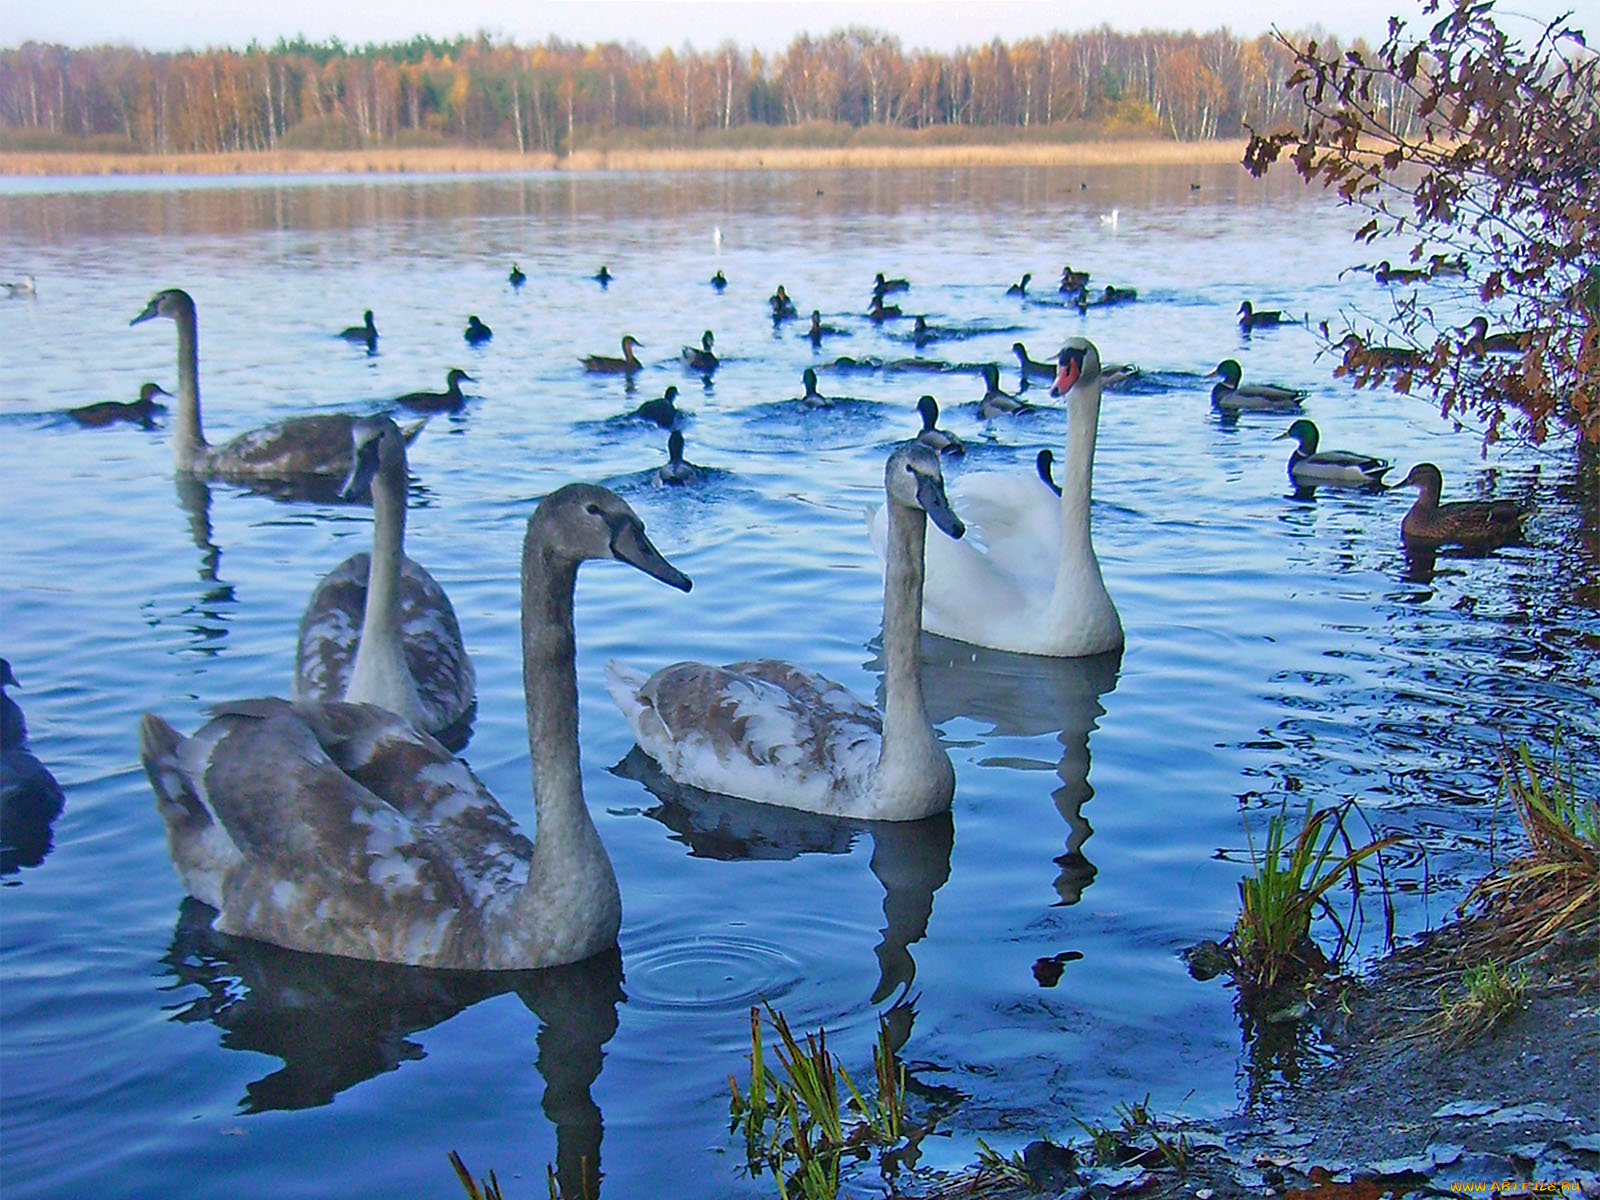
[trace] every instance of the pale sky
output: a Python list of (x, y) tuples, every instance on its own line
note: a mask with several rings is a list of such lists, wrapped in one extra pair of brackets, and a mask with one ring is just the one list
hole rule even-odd
[[(653, 52), (665, 47), (710, 50), (729, 40), (745, 49), (780, 50), (801, 33), (822, 34), (856, 24), (898, 36), (905, 49), (949, 50), (1001, 38), (1006, 42), (1059, 30), (1072, 32), (1106, 24), (1123, 31), (1227, 28), (1247, 37), (1277, 26), (1289, 32), (1319, 28), (1342, 36), (1382, 40), (1389, 15), (1399, 15), (1420, 31), (1423, 25), (1421, 0), (1124, 0), (1109, 5), (1057, 0), (807, 0), (457, 0), (272, 0), (267, 4), (222, 0), (0, 0), (0, 46), (14, 47), (31, 40), (78, 46), (119, 43), (157, 50), (243, 45), (302, 34), (315, 41), (336, 35), (348, 45), (403, 40), (420, 33), (444, 37), (483, 31), (527, 45), (553, 36), (584, 44), (614, 40), (636, 43)], [(1538, 31), (1534, 24), (1566, 12), (1582, 12), (1593, 0), (1504, 0), (1496, 7), (1503, 28), (1525, 41)]]

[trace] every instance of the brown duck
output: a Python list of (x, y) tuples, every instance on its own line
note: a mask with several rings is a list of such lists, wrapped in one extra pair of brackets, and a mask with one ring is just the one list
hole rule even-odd
[(1405, 542), (1436, 546), (1454, 544), (1469, 548), (1492, 548), (1515, 540), (1520, 534), (1524, 514), (1520, 506), (1512, 500), (1439, 502), (1442, 486), (1442, 477), (1438, 467), (1431, 463), (1420, 463), (1396, 487), (1416, 487), (1420, 494), (1402, 522), (1402, 535)]

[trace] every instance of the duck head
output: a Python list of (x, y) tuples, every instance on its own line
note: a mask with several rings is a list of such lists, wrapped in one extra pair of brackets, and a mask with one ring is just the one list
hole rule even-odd
[(1403, 480), (1392, 486), (1396, 488), (1417, 487), (1423, 497), (1431, 497), (1436, 502), (1442, 491), (1442, 476), (1438, 466), (1425, 462), (1414, 466)]
[(1237, 361), (1229, 359), (1221, 361), (1215, 369), (1207, 374), (1204, 378), (1220, 377), (1227, 388), (1231, 389), (1238, 389), (1242, 376), (1242, 369)]
[(1276, 436), (1273, 440), (1281, 440), (1291, 438), (1297, 441), (1301, 455), (1315, 454), (1320, 438), (1319, 431), (1311, 420), (1302, 418), (1294, 421), (1286, 431)]
[(934, 429), (938, 419), (939, 411), (935, 398), (931, 395), (925, 394), (919, 400), (916, 407), (923, 423), (922, 427), (924, 432), (929, 432)]

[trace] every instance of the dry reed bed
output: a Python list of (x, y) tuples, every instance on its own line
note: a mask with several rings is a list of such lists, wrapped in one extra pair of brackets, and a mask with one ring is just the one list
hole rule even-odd
[(340, 151), (288, 151), (179, 155), (14, 152), (0, 153), (0, 174), (24, 176), (91, 175), (130, 175), (343, 174), (506, 172), (537, 170), (792, 170), (1020, 165), (1039, 166), (1202, 165), (1241, 162), (1243, 140), (1188, 142), (1133, 139), (1074, 143), (911, 146), (794, 147), (715, 149), (581, 150), (566, 156), (465, 147)]

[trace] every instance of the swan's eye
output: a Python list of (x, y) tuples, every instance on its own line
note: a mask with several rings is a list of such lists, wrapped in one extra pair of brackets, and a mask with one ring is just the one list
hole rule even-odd
[(598, 505), (594, 503), (591, 503), (586, 506), (586, 511), (591, 515), (598, 516), (602, 516), (602, 511)]

